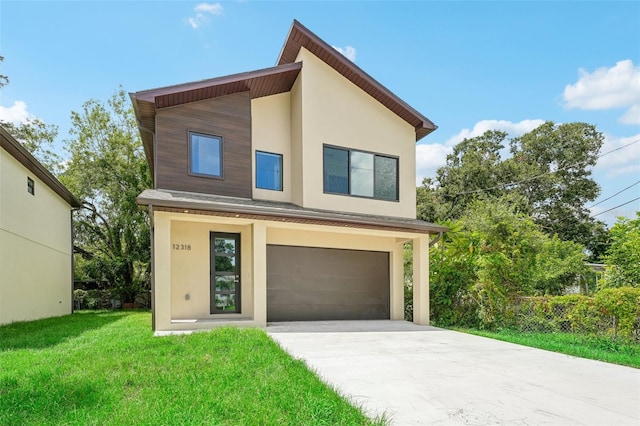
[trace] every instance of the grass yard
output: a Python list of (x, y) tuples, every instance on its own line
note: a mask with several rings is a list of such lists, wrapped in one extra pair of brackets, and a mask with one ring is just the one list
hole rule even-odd
[(469, 329), (456, 329), (459, 331), (523, 345), (547, 350), (584, 358), (591, 359), (638, 368), (640, 368), (640, 344), (614, 341), (610, 339), (566, 333), (527, 333), (505, 330), (498, 332), (493, 332)]
[(317, 378), (302, 362), (291, 358), (261, 330), (226, 328), (186, 336), (152, 337), (149, 312), (83, 312), (64, 317), (0, 326), (0, 425), (48, 424), (83, 425), (321, 425), (357, 425), (384, 424), (383, 419), (372, 423), (356, 408)]

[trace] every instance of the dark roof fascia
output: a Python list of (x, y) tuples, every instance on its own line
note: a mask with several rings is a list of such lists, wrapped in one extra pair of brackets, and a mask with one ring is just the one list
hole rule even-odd
[(302, 67), (302, 63), (292, 63), (263, 69), (240, 73), (197, 81), (168, 86), (131, 93), (130, 96), (141, 101), (151, 102), (155, 102), (158, 97), (186, 92), (211, 87), (234, 83), (239, 83), (253, 79), (272, 76), (292, 71), (299, 71)]
[[(348, 224), (366, 225), (407, 230), (405, 232), (436, 234), (448, 231), (448, 228), (415, 219), (415, 220), (391, 217), (385, 218), (377, 216), (331, 211), (325, 211), (306, 209), (296, 206), (274, 202), (262, 203), (244, 199), (239, 203), (230, 197), (224, 197), (225, 201), (204, 201), (202, 194), (193, 194), (175, 191), (146, 190), (135, 199), (139, 205), (180, 209), (230, 213), (267, 216), (275, 219), (282, 218), (310, 220)], [(272, 204), (272, 207), (258, 204)], [(172, 198), (167, 198), (168, 194)]]
[(0, 146), (32, 173), (36, 176), (72, 207), (77, 208), (82, 205), (67, 188), (54, 176), (6, 130), (0, 126)]
[[(393, 111), (385, 102), (383, 95), (387, 96), (396, 106), (410, 114), (419, 124), (415, 126), (417, 141), (438, 128), (430, 119), (420, 113), (372, 77), (358, 66), (296, 20), (294, 20), (288, 34), (277, 61), (277, 65), (281, 65), (295, 61), (300, 48), (304, 47), (308, 50), (312, 51), (315, 45), (325, 54), (335, 59), (344, 69), (329, 64), (332, 68), (370, 95)], [(374, 88), (365, 87), (352, 77), (356, 74)], [(301, 41), (296, 40), (301, 37)]]

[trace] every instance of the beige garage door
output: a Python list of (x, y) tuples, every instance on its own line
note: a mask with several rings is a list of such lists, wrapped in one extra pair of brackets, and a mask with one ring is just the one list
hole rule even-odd
[(390, 319), (390, 296), (389, 253), (382, 252), (271, 245), (267, 245), (267, 321), (339, 320)]

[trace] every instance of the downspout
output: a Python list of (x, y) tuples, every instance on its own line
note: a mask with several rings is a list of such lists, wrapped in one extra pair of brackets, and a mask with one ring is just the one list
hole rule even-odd
[(74, 291), (75, 283), (74, 276), (75, 278), (74, 245), (75, 235), (74, 228), (74, 224), (73, 213), (81, 208), (73, 208), (73, 206), (70, 210), (70, 215), (71, 237), (71, 280), (71, 314), (73, 314), (75, 310), (74, 303)]
[(440, 231), (437, 237), (429, 241), (429, 247), (433, 247), (442, 237), (444, 232)]
[(148, 208), (149, 219), (150, 233), (150, 270), (151, 292), (150, 299), (152, 319), (152, 331), (156, 332), (155, 307), (155, 266), (154, 245), (155, 247), (154, 238), (154, 214), (153, 205), (149, 203)]

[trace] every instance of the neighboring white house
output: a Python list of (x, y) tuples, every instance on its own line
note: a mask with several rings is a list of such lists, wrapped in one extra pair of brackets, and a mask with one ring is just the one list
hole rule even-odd
[(56, 178), (1, 126), (0, 128), (0, 324), (64, 315), (72, 312), (72, 293), (73, 285), (72, 262), (72, 207), (79, 207), (80, 203)]

